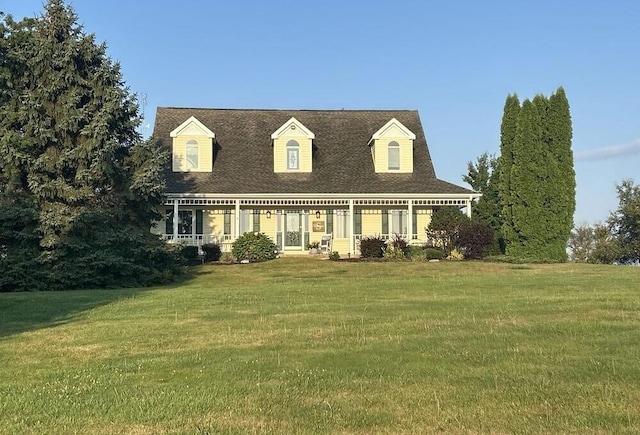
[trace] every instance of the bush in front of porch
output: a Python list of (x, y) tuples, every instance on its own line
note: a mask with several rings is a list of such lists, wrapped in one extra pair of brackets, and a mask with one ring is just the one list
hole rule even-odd
[(274, 242), (264, 233), (252, 232), (247, 232), (234, 241), (232, 245), (232, 254), (237, 261), (249, 260), (250, 261), (264, 261), (276, 258), (277, 252), (277, 248)]

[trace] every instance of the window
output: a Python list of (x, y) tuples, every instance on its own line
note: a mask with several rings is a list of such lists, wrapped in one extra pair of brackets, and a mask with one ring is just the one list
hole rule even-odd
[(178, 212), (178, 234), (193, 234), (193, 212), (190, 210), (182, 210)]
[(400, 147), (398, 142), (393, 141), (388, 144), (388, 170), (400, 170)]
[(390, 215), (391, 213), (391, 234), (400, 234), (402, 235), (407, 234), (407, 210), (391, 210)]
[(186, 169), (198, 169), (199, 162), (198, 143), (196, 140), (189, 140), (186, 144)]
[(254, 210), (253, 213), (253, 229), (254, 233), (256, 232), (260, 232), (260, 210)]
[(225, 210), (224, 212), (223, 233), (224, 231), (225, 240), (227, 240), (231, 238), (231, 210)]
[(348, 210), (336, 210), (335, 215), (335, 219), (333, 223), (334, 224), (335, 238), (347, 238), (349, 231), (349, 219), (348, 221), (349, 215)]
[(240, 210), (240, 233), (241, 235), (250, 231), (250, 210)]
[(287, 141), (286, 148), (287, 170), (299, 170), (299, 151), (300, 147), (298, 142), (294, 140)]

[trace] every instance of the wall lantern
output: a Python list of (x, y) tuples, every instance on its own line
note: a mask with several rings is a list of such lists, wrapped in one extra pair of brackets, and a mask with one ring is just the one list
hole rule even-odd
[(316, 211), (315, 215), (317, 219), (319, 219), (321, 215), (320, 211), (318, 211), (320, 210)]
[(271, 212), (269, 209), (266, 213), (267, 220), (268, 219), (272, 218), (271, 217)]

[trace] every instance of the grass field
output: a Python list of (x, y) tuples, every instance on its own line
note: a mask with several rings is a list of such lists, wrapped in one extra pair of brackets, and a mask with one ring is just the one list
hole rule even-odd
[(567, 264), (557, 265), (521, 265), (455, 262), (427, 263), (365, 263), (331, 262), (309, 257), (256, 264), (201, 266), (190, 279), (178, 285), (148, 289), (0, 294), (0, 433), (202, 434), (213, 433), (380, 433), (525, 434), (550, 433), (605, 434), (640, 433), (640, 268)]

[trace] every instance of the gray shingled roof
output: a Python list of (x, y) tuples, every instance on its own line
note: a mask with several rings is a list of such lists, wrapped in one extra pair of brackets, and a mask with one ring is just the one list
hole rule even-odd
[[(158, 107), (156, 115), (153, 137), (170, 149), (172, 141), (169, 133), (193, 115), (215, 134), (214, 164), (212, 173), (174, 173), (169, 166), (166, 171), (167, 193), (246, 194), (265, 193), (415, 193), (471, 194), (471, 190), (437, 179), (435, 173), (420, 120), (417, 111), (403, 110), (377, 111), (363, 110), (251, 110)], [(414, 172), (410, 174), (376, 174), (368, 143), (374, 133), (394, 117), (417, 135), (414, 144)], [(314, 133), (312, 173), (285, 174), (273, 172), (273, 151), (271, 135), (293, 116)]]

